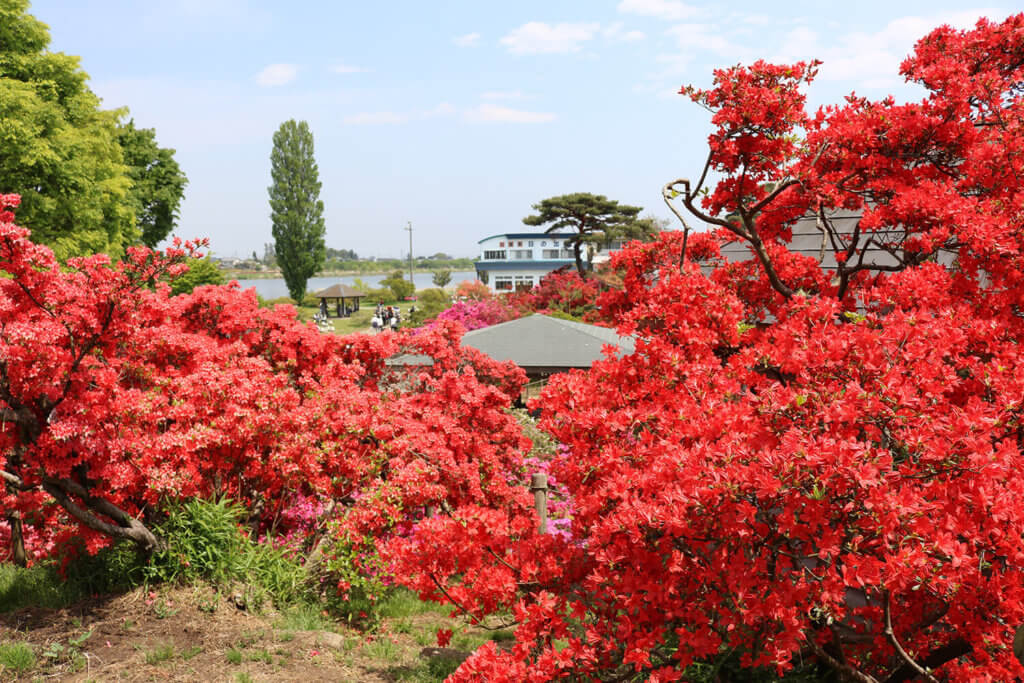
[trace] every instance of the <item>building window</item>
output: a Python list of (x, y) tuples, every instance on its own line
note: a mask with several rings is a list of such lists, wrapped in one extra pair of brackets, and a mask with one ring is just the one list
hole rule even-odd
[(505, 245), (506, 244), (502, 241), (503, 242), (499, 242), (499, 247), (502, 247), (502, 249)]
[(545, 241), (541, 241), (541, 247), (545, 247), (547, 246), (547, 242)]
[(526, 290), (532, 289), (533, 285), (533, 276), (515, 276), (515, 288), (517, 291)]
[(483, 256), (485, 260), (502, 260), (506, 259), (506, 252), (503, 250), (488, 250), (484, 252)]
[(543, 249), (542, 254), (544, 259), (558, 259), (560, 253), (558, 249)]
[(516, 260), (530, 260), (532, 257), (532, 250), (528, 249), (524, 249), (520, 250), (511, 250), (511, 259)]
[(534, 245), (534, 241), (531, 240), (527, 242), (527, 246), (529, 247), (533, 247)]
[(575, 259), (574, 253), (572, 249), (563, 249), (561, 258), (566, 259)]
[(522, 247), (523, 246), (523, 242), (522, 241), (518, 241), (517, 245), (518, 247)]
[(510, 276), (496, 276), (494, 282), (494, 287), (496, 291), (513, 291), (513, 278)]

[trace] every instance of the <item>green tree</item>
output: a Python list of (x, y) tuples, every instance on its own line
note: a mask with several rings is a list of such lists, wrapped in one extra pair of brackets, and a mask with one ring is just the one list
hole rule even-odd
[(381, 287), (389, 288), (392, 292), (396, 300), (401, 301), (414, 294), (415, 290), (415, 285), (411, 282), (406, 280), (402, 271), (395, 271), (380, 282)]
[(188, 270), (171, 282), (171, 293), (175, 295), (192, 292), (195, 287), (208, 284), (219, 285), (224, 284), (225, 278), (218, 266), (207, 256), (201, 259), (192, 259), (188, 261)]
[(153, 248), (172, 231), (176, 222), (187, 179), (174, 158), (174, 149), (158, 147), (154, 130), (136, 128), (133, 119), (117, 127), (117, 141), (121, 148), (132, 184), (130, 194), (142, 243)]
[(0, 189), (0, 193), (19, 193), (23, 200), (18, 212), (19, 223), (31, 229), (33, 240), (49, 245), (59, 258), (101, 252), (118, 256), (126, 245), (136, 242), (138, 235), (130, 192), (131, 182), (117, 141), (116, 127), (121, 111), (101, 111), (99, 98), (86, 86), (88, 76), (79, 66), (79, 58), (49, 51), (49, 28), (27, 13), (28, 0), (0, 0)]
[(586, 193), (574, 193), (545, 199), (532, 207), (537, 213), (522, 219), (527, 226), (548, 226), (545, 233), (553, 233), (568, 229), (576, 231), (565, 240), (572, 246), (577, 269), (581, 277), (586, 277), (582, 256), (582, 249), (585, 244), (599, 249), (617, 239), (634, 239), (653, 230), (653, 223), (637, 220), (641, 207), (623, 205), (602, 195)]
[(442, 288), (449, 284), (451, 281), (451, 272), (448, 270), (439, 270), (434, 273), (432, 277), (432, 281), (435, 286)]
[(271, 161), (272, 186), (268, 187), (276, 258), (292, 299), (302, 302), (308, 279), (321, 269), (326, 256), (323, 204), (319, 197), (321, 187), (314, 155), (313, 136), (307, 123), (290, 120), (283, 123), (274, 134)]

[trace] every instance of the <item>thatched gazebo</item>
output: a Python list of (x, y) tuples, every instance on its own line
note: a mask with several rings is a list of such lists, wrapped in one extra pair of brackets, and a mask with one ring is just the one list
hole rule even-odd
[[(347, 285), (338, 283), (314, 294), (320, 301), (319, 307), (321, 314), (327, 317), (348, 317), (351, 313), (359, 310), (360, 304), (360, 299), (367, 295)], [(332, 316), (332, 302), (335, 315)]]

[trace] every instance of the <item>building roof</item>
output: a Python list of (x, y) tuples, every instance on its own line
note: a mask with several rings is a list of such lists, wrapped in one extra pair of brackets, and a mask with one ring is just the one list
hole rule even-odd
[(367, 295), (347, 285), (338, 283), (315, 293), (313, 296), (320, 298), (359, 298)]
[(548, 271), (560, 268), (569, 265), (575, 266), (575, 259), (549, 259), (547, 260), (514, 260), (474, 261), (474, 267), (478, 270), (543, 270)]
[(492, 358), (500, 361), (509, 360), (523, 368), (588, 368), (597, 360), (603, 359), (602, 348), (606, 343), (617, 347), (625, 354), (632, 354), (636, 348), (633, 337), (621, 337), (613, 329), (561, 319), (540, 314), (532, 315), (468, 332), (463, 336), (462, 345), (478, 349)]
[[(602, 349), (606, 344), (614, 346), (627, 356), (635, 351), (635, 338), (619, 336), (613, 329), (537, 314), (467, 332), (462, 339), (462, 346), (475, 348), (497, 361), (511, 361), (528, 372), (532, 369), (552, 372), (573, 368), (590, 368), (594, 362), (603, 358)], [(408, 365), (431, 364), (431, 359), (426, 356), (407, 354), (388, 359), (387, 365)]]
[[(826, 235), (818, 226), (817, 216), (811, 215), (799, 218), (792, 226), (792, 238), (786, 245), (787, 249), (817, 259), (824, 270), (833, 271), (838, 268), (835, 258), (835, 252)], [(877, 243), (889, 246), (900, 252), (899, 246), (904, 236), (904, 230), (897, 228), (890, 228), (870, 232), (875, 242), (866, 243), (866, 235), (862, 235), (860, 246), (864, 253), (864, 264), (878, 266), (889, 266), (898, 265), (899, 261), (890, 251), (879, 247)], [(844, 209), (827, 211), (826, 216), (839, 235), (848, 238), (854, 231), (862, 216), (861, 212)], [(737, 238), (721, 247), (721, 253), (726, 262), (742, 262), (754, 257), (746, 241)], [(953, 262), (955, 254), (941, 249), (938, 255), (939, 263), (947, 265)]]
[(550, 233), (540, 232), (538, 233), (500, 233), (486, 237), (478, 241), (478, 245), (488, 240), (503, 237), (517, 240), (524, 239), (548, 239), (569, 237), (577, 233), (571, 232), (556, 232)]

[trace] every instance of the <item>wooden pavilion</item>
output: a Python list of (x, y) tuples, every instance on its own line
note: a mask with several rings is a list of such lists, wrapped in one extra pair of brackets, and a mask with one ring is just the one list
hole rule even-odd
[[(321, 314), (327, 317), (348, 317), (352, 312), (360, 310), (360, 299), (367, 295), (347, 285), (338, 283), (314, 294), (314, 296), (320, 299), (319, 309)], [(332, 306), (334, 315), (332, 316)]]

